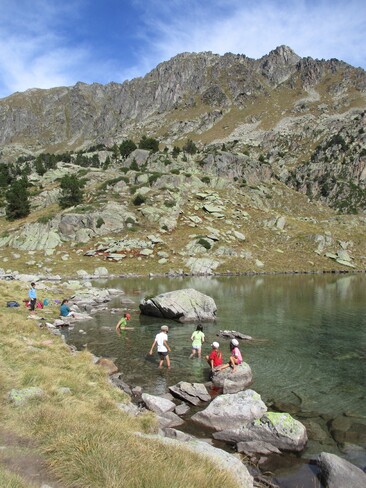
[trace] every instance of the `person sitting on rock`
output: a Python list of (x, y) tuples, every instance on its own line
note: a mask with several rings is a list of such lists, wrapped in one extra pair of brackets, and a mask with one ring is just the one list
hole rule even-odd
[(216, 370), (220, 371), (226, 368), (231, 367), (233, 372), (237, 371), (236, 370), (236, 366), (241, 364), (243, 360), (242, 357), (241, 353), (238, 347), (239, 343), (237, 339), (232, 339), (230, 342), (230, 346), (231, 354), (229, 362), (227, 364), (223, 365)]
[(219, 349), (220, 346), (218, 342), (214, 342), (211, 344), (212, 350), (210, 354), (211, 355), (206, 356), (206, 359), (211, 368), (212, 372), (213, 371), (218, 367), (222, 365), (222, 353)]
[(60, 308), (60, 316), (63, 317), (75, 317), (75, 313), (72, 311), (68, 305), (68, 301), (67, 299), (63, 299)]
[(203, 342), (204, 342), (205, 336), (203, 332), (203, 326), (200, 324), (198, 324), (196, 329), (193, 333), (191, 337), (192, 343), (192, 352), (189, 358), (193, 358), (197, 351), (198, 357), (199, 358), (201, 358), (201, 350)]

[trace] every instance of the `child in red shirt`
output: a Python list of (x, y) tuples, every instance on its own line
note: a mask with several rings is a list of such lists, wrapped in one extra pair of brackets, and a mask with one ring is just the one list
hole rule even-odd
[(219, 344), (218, 342), (214, 342), (210, 345), (212, 346), (212, 350), (210, 354), (211, 355), (206, 356), (206, 359), (211, 368), (211, 370), (214, 370), (217, 366), (221, 366), (222, 364), (222, 353), (219, 349)]

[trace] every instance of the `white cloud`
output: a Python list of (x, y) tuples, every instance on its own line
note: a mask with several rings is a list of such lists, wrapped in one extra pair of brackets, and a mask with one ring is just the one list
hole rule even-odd
[[(244, 54), (250, 57), (259, 58), (281, 44), (289, 45), (298, 55), (329, 59), (334, 57), (366, 69), (366, 8), (362, 0), (351, 0), (346, 4), (336, 0), (300, 1), (280, 0), (145, 0), (125, 0), (119, 9), (128, 9), (132, 5), (136, 14), (129, 36), (135, 40), (134, 44), (121, 42), (120, 46), (102, 45), (105, 59), (99, 60), (96, 47), (106, 42), (102, 31), (88, 29), (83, 15), (92, 15), (94, 3), (105, 6), (105, 15), (113, 15), (101, 0), (34, 0), (30, 2), (26, 0), (0, 0), (1, 13), (0, 20), (0, 96), (34, 87), (46, 88), (63, 85), (72, 85), (77, 81), (93, 82), (121, 81), (145, 74), (159, 63), (181, 52), (210, 51), (221, 54), (228, 52)], [(83, 28), (82, 42), (74, 37), (78, 27)]]
[(300, 56), (310, 56), (314, 58), (336, 58), (344, 60), (352, 64), (366, 66), (366, 54), (364, 49), (366, 38), (366, 7), (362, 0), (352, 0), (347, 3), (336, 1), (322, 1), (314, 3), (302, 1), (294, 2), (276, 2), (264, 0), (253, 3), (235, 0), (219, 1), (212, 0), (211, 2), (177, 1), (173, 3), (154, 1), (155, 15), (149, 8), (145, 21), (151, 33), (150, 45), (156, 58), (167, 59), (182, 51), (211, 51), (221, 54), (228, 52), (241, 53), (257, 59), (281, 44), (290, 45)]

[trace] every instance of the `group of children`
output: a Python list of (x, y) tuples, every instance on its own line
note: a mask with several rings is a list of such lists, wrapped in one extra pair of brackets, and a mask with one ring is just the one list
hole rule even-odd
[[(214, 373), (226, 368), (231, 367), (234, 373), (238, 364), (239, 366), (243, 361), (241, 353), (239, 349), (239, 343), (237, 339), (232, 339), (230, 342), (230, 347), (231, 355), (228, 363), (223, 364), (223, 355), (219, 348), (219, 343), (215, 341), (211, 344), (212, 350), (210, 354), (206, 356), (206, 359), (211, 368), (211, 371)], [(170, 362), (169, 353), (171, 350), (168, 344), (168, 334), (169, 328), (166, 324), (160, 327), (160, 332), (156, 335), (149, 352), (151, 356), (156, 345), (159, 358), (159, 368), (162, 368), (165, 360), (168, 369), (170, 369)], [(191, 337), (192, 343), (192, 352), (189, 358), (193, 358), (197, 354), (198, 358), (201, 358), (202, 345), (205, 341), (202, 324), (198, 324)], [(116, 330), (118, 334), (122, 330), (130, 329), (127, 325), (127, 321), (130, 320), (130, 313), (125, 313), (123, 318), (119, 320), (116, 326)]]
[[(217, 372), (229, 367), (231, 367), (234, 373), (238, 364), (239, 366), (243, 361), (241, 353), (239, 349), (239, 343), (237, 339), (232, 339), (230, 342), (230, 347), (231, 355), (228, 363), (223, 364), (223, 360), (222, 353), (219, 348), (220, 347), (219, 343), (215, 341), (211, 344), (212, 350), (210, 354), (205, 357), (213, 372)], [(193, 358), (197, 352), (199, 359), (201, 356), (202, 345), (205, 340), (202, 324), (198, 324), (196, 329), (191, 336), (192, 344), (192, 352), (189, 358)]]

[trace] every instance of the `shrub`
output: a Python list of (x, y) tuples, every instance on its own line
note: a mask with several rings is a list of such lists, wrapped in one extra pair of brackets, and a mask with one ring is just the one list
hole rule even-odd
[(173, 200), (168, 200), (164, 202), (164, 206), (168, 208), (173, 208), (176, 204), (177, 203)]
[(211, 249), (211, 245), (210, 242), (203, 238), (201, 238), (198, 240), (198, 244), (199, 244), (204, 247), (204, 248), (208, 250)]
[(206, 176), (204, 176), (200, 178), (203, 183), (208, 184), (210, 183), (210, 177)]
[(42, 224), (46, 224), (50, 221), (51, 221), (54, 216), (54, 214), (50, 214), (42, 216), (37, 219), (37, 222)]
[(178, 175), (180, 174), (180, 170), (178, 169), (172, 169), (170, 172), (171, 174)]
[(122, 142), (119, 147), (120, 154), (123, 159), (127, 158), (137, 147), (135, 143), (130, 139), (127, 139)]
[(197, 147), (194, 142), (190, 139), (189, 138), (183, 147), (183, 151), (189, 154), (195, 154), (197, 151), (198, 150)]
[(131, 161), (130, 169), (134, 171), (139, 171), (140, 169), (135, 159), (133, 159), (132, 163)]
[(158, 140), (151, 137), (146, 137), (144, 134), (141, 139), (139, 143), (139, 148), (149, 150), (152, 152), (157, 152), (159, 149), (159, 142)]
[(105, 225), (105, 222), (103, 218), (102, 217), (98, 217), (96, 224), (96, 228), (100, 228), (104, 223)]
[(172, 152), (172, 156), (175, 158), (180, 154), (181, 150), (178, 146), (174, 146)]
[(137, 194), (133, 200), (133, 204), (136, 206), (140, 206), (142, 204), (146, 202), (146, 197), (144, 195), (138, 194)]
[(149, 175), (149, 181), (148, 179), (150, 186), (159, 179), (162, 175), (161, 173), (156, 172)]

